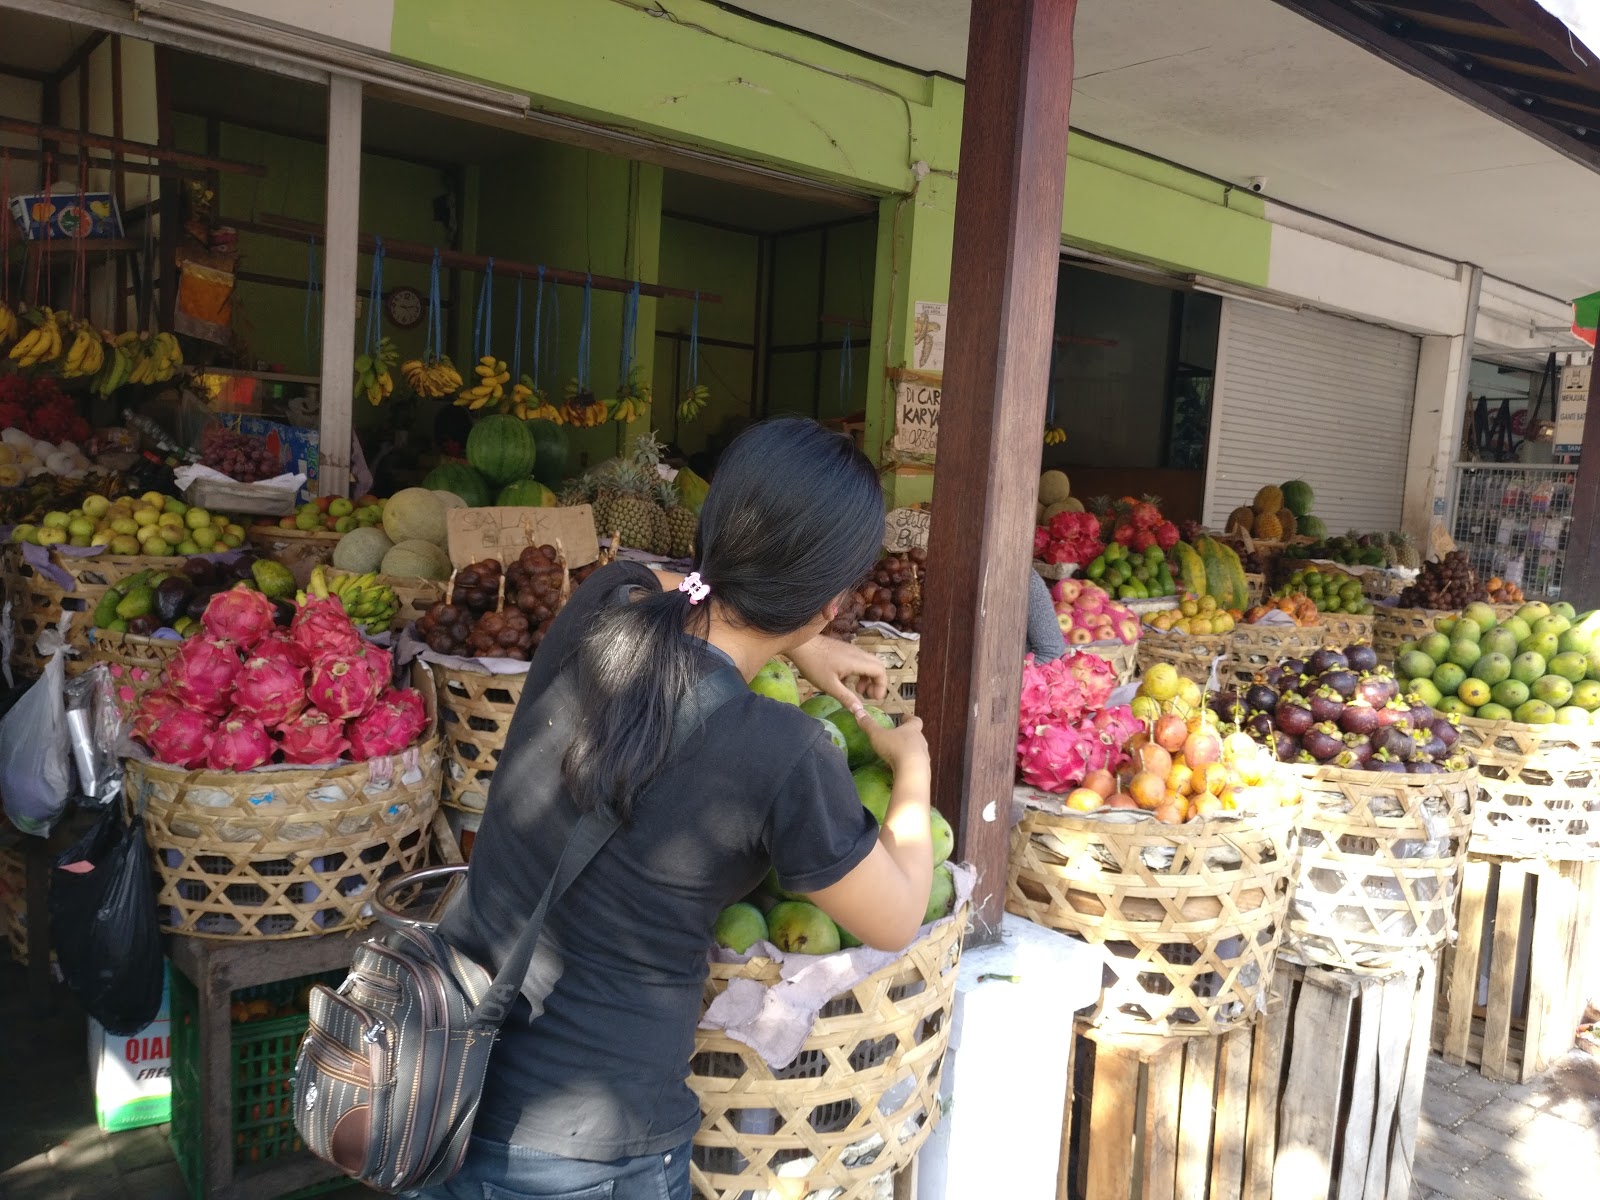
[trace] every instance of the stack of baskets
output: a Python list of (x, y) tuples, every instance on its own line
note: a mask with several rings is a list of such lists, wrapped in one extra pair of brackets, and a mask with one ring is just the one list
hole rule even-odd
[(185, 558), (125, 556), (104, 553), (82, 556), (52, 550), (49, 570), (37, 568), (19, 553), (7, 557), (8, 593), (14, 604), (12, 667), (20, 678), (37, 678), (46, 661), (38, 646), (41, 633), (59, 627), (67, 613), (72, 615), (64, 634), (68, 648), (67, 673), (79, 674), (91, 664), (92, 614), (109, 587), (143, 569), (181, 569)]

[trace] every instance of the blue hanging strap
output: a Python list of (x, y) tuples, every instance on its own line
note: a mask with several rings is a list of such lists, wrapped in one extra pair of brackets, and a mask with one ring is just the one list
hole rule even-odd
[[(307, 276), (303, 330), (303, 336), (308, 361), (315, 360), (320, 344), (322, 317), (321, 284), (316, 247), (316, 236), (309, 237)], [(313, 322), (313, 307), (316, 315)]]
[(640, 284), (636, 281), (625, 298), (623, 319), (618, 387), (619, 393), (628, 387), (633, 367), (635, 335), (640, 294)]
[(559, 382), (560, 376), (559, 368), (560, 340), (560, 317), (561, 307), (559, 291), (552, 290), (552, 299), (546, 346), (546, 360), (550, 363), (550, 375)]
[(375, 245), (372, 257), (367, 314), (365, 354), (371, 355), (376, 354), (381, 335), (382, 267), (384, 252), (382, 237), (375, 237)]
[(698, 386), (698, 361), (699, 355), (698, 332), (700, 312), (698, 291), (695, 290), (691, 316), (691, 326), (689, 343), (688, 390), (691, 396)]
[(591, 277), (586, 273), (583, 295), (582, 312), (578, 352), (578, 385), (580, 393), (589, 393), (590, 366), (591, 310), (592, 282)]
[(442, 330), (440, 275), (440, 251), (435, 247), (430, 270), (430, 282), (428, 328), (426, 334), (425, 359), (432, 360), (444, 357)]
[(543, 299), (545, 267), (541, 265), (537, 267), (538, 275), (536, 293), (533, 347), (532, 380), (533, 386), (536, 391), (540, 388), (541, 345), (543, 336)]
[(492, 332), (492, 285), (494, 266), (494, 260), (492, 256), (488, 260), (483, 276), (475, 321), (473, 344), (473, 354), (475, 359), (480, 359), (490, 353), (489, 343)]
[(851, 325), (847, 320), (841, 347), (839, 388), (842, 411), (850, 412), (850, 399), (853, 393), (853, 369), (852, 356)]
[(521, 378), (522, 316), (523, 276), (518, 272), (515, 298), (513, 359), (510, 372), (513, 382), (520, 382)]

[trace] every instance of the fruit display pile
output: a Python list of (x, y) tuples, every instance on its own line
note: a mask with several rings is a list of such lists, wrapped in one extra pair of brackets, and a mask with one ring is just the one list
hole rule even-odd
[(1163, 547), (1152, 544), (1142, 552), (1131, 550), (1119, 542), (1112, 542), (1103, 552), (1089, 563), (1084, 573), (1088, 579), (1100, 584), (1120, 600), (1143, 599), (1172, 596), (1177, 588)]
[(1308, 598), (1318, 611), (1326, 613), (1342, 613), (1352, 615), (1371, 615), (1374, 606), (1365, 598), (1360, 581), (1351, 576), (1315, 568), (1307, 568), (1292, 572), (1284, 585), (1273, 593), (1274, 599), (1301, 596)]
[(1459, 610), (1472, 603), (1486, 600), (1488, 594), (1463, 550), (1452, 550), (1441, 560), (1431, 560), (1423, 564), (1418, 578), (1401, 592), (1397, 602), (1401, 608), (1421, 608), (1439, 610)]
[(1241, 506), (1230, 513), (1226, 523), (1226, 532), (1246, 534), (1259, 540), (1276, 541), (1302, 536), (1318, 539), (1328, 536), (1323, 522), (1312, 514), (1315, 497), (1310, 485), (1301, 480), (1292, 480), (1280, 486), (1266, 485), (1259, 490), (1250, 506)]
[(236, 587), (253, 588), (285, 610), (285, 620), (293, 614), (288, 602), (295, 594), (295, 582), (289, 570), (280, 563), (242, 552), (229, 560), (192, 556), (177, 570), (141, 570), (107, 588), (92, 614), (92, 626), (97, 629), (148, 637), (165, 628), (185, 638), (200, 631), (200, 619), (215, 596)]
[(354, 529), (381, 525), (386, 502), (374, 496), (368, 495), (353, 501), (343, 497), (321, 497), (301, 503), (294, 513), (279, 518), (275, 523), (278, 527), (306, 532), (329, 532), (346, 533)]
[(1111, 598), (1107, 592), (1094, 584), (1074, 579), (1059, 581), (1051, 590), (1059, 624), (1067, 644), (1074, 646), (1089, 645), (1098, 642), (1118, 642), (1127, 646), (1135, 643), (1140, 635), (1140, 624), (1136, 615), (1129, 609)]
[(239, 587), (213, 595), (200, 619), (205, 635), (189, 638), (164, 669), (159, 687), (140, 698), (131, 731), (157, 762), (188, 769), (244, 772), (274, 762), (303, 765), (328, 764), (345, 757), (357, 761), (398, 754), (412, 743), (429, 723), (423, 697), (414, 689), (393, 687), (390, 652), (363, 641), (349, 618), (334, 601), (310, 598), (288, 617), (261, 593)]
[(826, 630), (830, 635), (848, 638), (858, 631), (863, 620), (881, 622), (908, 633), (919, 632), (927, 554), (923, 548), (916, 547), (904, 552), (885, 553), (874, 568), (869, 578), (845, 598), (838, 613)]
[(659, 471), (663, 447), (649, 434), (636, 438), (631, 456), (606, 461), (565, 486), (559, 501), (566, 505), (587, 503), (593, 505), (596, 527), (604, 537), (616, 534), (621, 544), (679, 560), (692, 556), (699, 509), (704, 496), (699, 481), (689, 471), (680, 471), (675, 481), (664, 480)]
[(1034, 543), (1034, 560), (1054, 565), (1102, 563), (1102, 574), (1105, 567), (1101, 557), (1106, 547), (1101, 532), (1101, 524), (1098, 516), (1077, 510), (1062, 510), (1054, 513), (1047, 522), (1035, 528)]
[(1185, 594), (1198, 598), (1211, 596), (1219, 609), (1232, 612), (1241, 612), (1249, 605), (1249, 590), (1241, 560), (1236, 551), (1214, 538), (1202, 535), (1192, 544), (1180, 542), (1174, 549), (1175, 578)]
[(466, 462), (447, 462), (433, 469), (423, 481), (425, 488), (454, 492), (470, 507), (499, 506), (538, 507), (554, 506), (557, 500), (551, 488), (559, 484), (566, 470), (569, 450), (566, 433), (555, 423), (544, 419), (523, 420), (511, 415), (487, 415), (474, 425), (466, 441)]
[(1101, 497), (1090, 501), (1090, 511), (1100, 517), (1104, 534), (1110, 542), (1142, 555), (1157, 547), (1162, 552), (1171, 550), (1181, 541), (1177, 525), (1164, 518), (1159, 509), (1160, 498), (1147, 495), (1141, 498), (1124, 497), (1112, 503)]
[(1379, 664), (1372, 646), (1357, 643), (1341, 650), (1324, 647), (1305, 659), (1287, 659), (1262, 673), (1258, 681), (1241, 691), (1225, 690), (1213, 698), (1213, 711), (1274, 753), (1281, 762), (1322, 763), (1347, 769), (1397, 773), (1430, 774), (1467, 769), (1471, 762), (1455, 748), (1459, 732), (1449, 716), (1419, 698), (1404, 696), (1400, 680)]
[[(826, 954), (861, 945), (860, 941), (800, 895), (784, 891), (774, 872), (743, 901), (724, 909), (715, 924), (714, 938), (717, 945), (743, 955), (759, 942), (767, 942), (786, 954)], [(886, 817), (892, 795), (893, 775), (889, 767), (878, 758), (868, 738), (851, 713), (832, 697), (817, 694), (800, 705), (797, 681), (791, 668), (779, 659), (766, 664), (751, 682), (751, 689), (779, 702), (795, 704), (823, 724), (830, 740), (846, 758), (861, 802), (880, 824)], [(953, 830), (938, 810), (930, 810), (930, 831), (935, 865), (933, 883), (923, 921), (924, 925), (950, 915), (955, 896), (954, 879), (947, 861), (954, 848)], [(886, 728), (893, 728), (893, 719), (870, 705), (866, 707), (871, 718)]]
[(49, 443), (83, 443), (91, 435), (88, 423), (78, 414), (72, 400), (50, 378), (42, 376), (27, 377), (12, 374), (0, 378), (0, 435), (7, 444), (26, 449), (39, 440)]
[(271, 478), (281, 473), (279, 454), (271, 448), (265, 435), (249, 435), (212, 424), (203, 432), (200, 449), (200, 462), (238, 482), (249, 483)]
[(1305, 592), (1283, 593), (1267, 603), (1251, 607), (1243, 616), (1247, 624), (1261, 623), (1270, 613), (1281, 613), (1290, 617), (1296, 626), (1311, 627), (1318, 625), (1321, 618), (1316, 604)]
[(130, 331), (115, 335), (102, 332), (86, 321), (63, 310), (41, 307), (15, 309), (0, 301), (0, 349), (9, 346), (8, 360), (21, 368), (39, 368), (56, 373), (61, 379), (90, 379), (90, 391), (105, 397), (126, 384), (149, 384), (169, 381), (184, 362), (177, 339), (170, 333)]
[(1036, 526), (1048, 526), (1054, 517), (1063, 512), (1082, 513), (1086, 510), (1082, 502), (1072, 496), (1069, 476), (1059, 470), (1047, 470), (1041, 474), (1038, 485), (1036, 511)]
[(1421, 564), (1417, 549), (1411, 536), (1402, 532), (1359, 534), (1353, 531), (1345, 535), (1284, 547), (1283, 557), (1290, 559), (1310, 559), (1327, 560), (1343, 565), (1387, 568), (1398, 567), (1418, 569)]
[(1489, 602), (1495, 604), (1510, 604), (1521, 605), (1527, 601), (1521, 587), (1498, 576), (1494, 576), (1485, 582)]
[(449, 578), (452, 566), (447, 550), (447, 510), (463, 505), (453, 494), (419, 487), (401, 490), (385, 501), (373, 500), (359, 508), (343, 511), (350, 502), (334, 500), (318, 515), (305, 517), (314, 531), (319, 520), (325, 524), (337, 508), (345, 513), (333, 522), (352, 522), (333, 550), (332, 566), (356, 574), (376, 573), (388, 576), (442, 581)]
[(1024, 782), (1045, 791), (1064, 794), (1085, 783), (1093, 772), (1113, 772), (1126, 761), (1122, 746), (1139, 731), (1139, 723), (1128, 706), (1107, 706), (1118, 679), (1109, 664), (1089, 651), (1039, 665), (1029, 656), (1025, 663), (1019, 717), (1017, 760), (1018, 773)]
[(23, 523), (12, 528), (12, 542), (30, 542), (44, 546), (65, 544), (76, 547), (104, 546), (111, 553), (127, 556), (171, 557), (238, 548), (244, 543), (245, 528), (224, 516), (191, 506), (176, 497), (150, 492), (138, 497), (122, 496), (115, 499), (95, 492), (84, 496), (79, 507), (67, 511), (55, 510), (46, 513), (39, 524)]
[[(360, 629), (373, 634), (389, 631), (399, 608), (399, 597), (393, 587), (379, 581), (374, 573), (359, 575), (336, 575), (330, 580), (323, 564), (316, 564), (311, 571), (307, 589), (297, 593), (297, 603), (304, 604), (308, 597), (336, 602)], [(286, 574), (288, 569), (279, 567)]]
[(436, 653), (467, 657), (495, 657), (529, 661), (566, 599), (566, 573), (554, 547), (545, 545), (526, 547), (508, 569), (495, 559), (484, 560), (457, 571), (451, 597), (430, 607), (417, 622), (417, 635)]
[(19, 429), (9, 428), (0, 434), (0, 488), (12, 489), (22, 487), (28, 480), (41, 477), (69, 480), (83, 480), (94, 470), (94, 466), (74, 442), (68, 441), (55, 443), (42, 439), (33, 439)]
[(1471, 604), (1457, 617), (1438, 617), (1433, 633), (1402, 646), (1395, 667), (1408, 693), (1442, 712), (1531, 724), (1589, 725), (1600, 722), (1600, 611), (1579, 615), (1567, 604), (1526, 603), (1515, 615), (1500, 621), (1489, 604)]
[(1214, 597), (1207, 595), (1198, 598), (1186, 597), (1177, 608), (1147, 615), (1145, 621), (1148, 627), (1160, 633), (1176, 632), (1193, 636), (1230, 633), (1237, 625), (1234, 614), (1220, 608)]

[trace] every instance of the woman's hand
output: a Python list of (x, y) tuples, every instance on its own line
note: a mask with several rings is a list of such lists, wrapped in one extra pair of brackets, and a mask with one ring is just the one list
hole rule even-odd
[(914, 716), (907, 717), (895, 728), (885, 728), (867, 713), (859, 700), (852, 696), (850, 708), (860, 727), (867, 735), (876, 753), (891, 769), (897, 779), (910, 772), (918, 772), (923, 779), (930, 773), (930, 754), (921, 719)]
[(789, 656), (804, 677), (822, 692), (833, 697), (849, 709), (858, 704), (857, 695), (870, 699), (882, 699), (887, 695), (888, 683), (886, 668), (878, 657), (851, 644), (837, 639), (820, 635), (789, 652)]

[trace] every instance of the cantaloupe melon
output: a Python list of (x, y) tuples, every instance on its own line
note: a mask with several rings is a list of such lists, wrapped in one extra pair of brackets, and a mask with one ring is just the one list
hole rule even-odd
[(396, 545), (413, 540), (427, 541), (441, 547), (445, 544), (447, 532), (445, 505), (433, 491), (425, 488), (415, 487), (401, 490), (388, 500), (383, 509), (383, 530)]
[(379, 569), (385, 575), (442, 580), (448, 579), (451, 573), (451, 562), (446, 552), (435, 543), (420, 539), (412, 539), (395, 544), (384, 556)]
[(1044, 472), (1040, 478), (1038, 500), (1047, 507), (1063, 502), (1071, 495), (1069, 478), (1063, 471), (1053, 469)]
[(1063, 512), (1084, 512), (1082, 503), (1075, 498), (1069, 497), (1045, 507), (1042, 524), (1047, 524), (1053, 517)]
[(446, 509), (463, 509), (469, 507), (467, 501), (455, 492), (436, 489), (432, 489)]
[(332, 565), (341, 570), (359, 574), (377, 571), (385, 556), (394, 544), (381, 528), (373, 527), (360, 527), (345, 534), (336, 545), (332, 557)]

